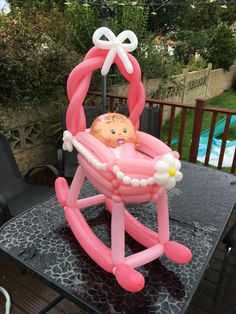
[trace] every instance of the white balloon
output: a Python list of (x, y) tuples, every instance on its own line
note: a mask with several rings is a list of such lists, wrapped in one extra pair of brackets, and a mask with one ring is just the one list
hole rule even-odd
[[(94, 32), (93, 37), (93, 42), (95, 46), (104, 49), (110, 49), (107, 55), (101, 71), (102, 76), (106, 76), (113, 62), (117, 53), (123, 63), (125, 68), (128, 73), (133, 73), (133, 67), (128, 57), (126, 52), (130, 52), (136, 49), (138, 44), (138, 40), (136, 36), (132, 31), (128, 30), (122, 32), (116, 37), (110, 29), (106, 27), (100, 27)], [(109, 40), (102, 40), (100, 37), (104, 36)], [(123, 43), (127, 38), (131, 43)]]

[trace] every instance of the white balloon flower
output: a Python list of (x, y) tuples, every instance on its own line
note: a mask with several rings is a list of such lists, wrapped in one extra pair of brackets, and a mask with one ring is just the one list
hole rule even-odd
[(183, 177), (183, 174), (179, 171), (181, 167), (181, 164), (179, 160), (171, 155), (172, 154), (166, 154), (159, 160), (155, 163), (155, 168), (157, 172), (154, 174), (155, 182), (160, 185), (164, 185), (167, 189), (175, 188), (176, 182), (181, 181)]

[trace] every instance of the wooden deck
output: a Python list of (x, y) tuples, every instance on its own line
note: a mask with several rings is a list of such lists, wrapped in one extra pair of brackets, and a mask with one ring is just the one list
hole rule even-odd
[[(224, 255), (224, 245), (220, 242), (212, 258), (208, 269), (205, 274), (193, 299), (187, 312), (189, 314), (202, 314), (206, 313), (223, 314), (236, 314), (236, 267), (233, 266), (236, 264), (236, 255), (234, 251), (231, 260), (232, 266), (227, 267), (227, 273), (225, 277), (218, 297), (216, 301), (214, 299), (216, 289)], [(45, 284), (39, 279), (29, 273), (23, 274), (18, 266), (1, 256), (0, 257), (0, 285), (6, 288), (10, 295), (12, 303), (12, 314), (18, 314), (27, 313), (32, 314), (37, 313), (50, 302), (56, 298), (59, 294)], [(64, 313), (68, 314), (75, 314), (86, 313), (66, 298), (56, 306), (47, 313), (54, 314)], [(234, 222), (236, 222), (236, 206), (234, 211), (226, 228), (225, 232), (227, 232)], [(4, 298), (0, 293), (0, 313), (4, 313), (4, 308), (5, 300)], [(43, 179), (48, 181), (48, 177)]]

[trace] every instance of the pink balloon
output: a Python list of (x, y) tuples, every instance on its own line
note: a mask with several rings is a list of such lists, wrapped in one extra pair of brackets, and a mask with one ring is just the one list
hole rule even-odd
[(143, 289), (145, 282), (143, 275), (128, 265), (123, 263), (116, 266), (114, 274), (115, 274), (117, 280), (121, 287), (126, 290), (130, 292), (138, 292)]
[(169, 147), (164, 143), (158, 139), (144, 132), (138, 131), (137, 134), (140, 139), (140, 143), (141, 142), (139, 150), (143, 151), (144, 153), (148, 151), (150, 156), (154, 158), (161, 155), (162, 155), (173, 152), (172, 151), (170, 147)]
[[(101, 68), (109, 51), (93, 47), (87, 54), (84, 59), (85, 60), (73, 69), (68, 79), (67, 86), (68, 97), (70, 101), (67, 113), (66, 121), (68, 130), (75, 136), (80, 131), (85, 131), (86, 127), (84, 112), (82, 105), (88, 90), (92, 74), (96, 69)], [(139, 65), (136, 59), (128, 53), (128, 57), (133, 67), (133, 73), (129, 74), (124, 67), (123, 63), (117, 55), (114, 61), (124, 76), (130, 83), (128, 94), (128, 106), (130, 114), (130, 118), (137, 130), (139, 126), (139, 119), (145, 104), (145, 94), (141, 79), (141, 74)]]
[(123, 201), (127, 203), (131, 203), (135, 204), (140, 203), (144, 203), (150, 201), (151, 197), (151, 194), (150, 194), (146, 193), (148, 194), (138, 195), (132, 196), (134, 195), (128, 196), (122, 196)]
[(78, 209), (85, 208), (91, 206), (92, 206), (105, 202), (106, 198), (103, 194), (98, 194), (100, 195), (96, 195), (88, 198), (77, 200), (76, 205), (77, 203), (77, 207)]
[(108, 196), (108, 193), (110, 197), (112, 194), (113, 188), (109, 181), (108, 181), (101, 175), (101, 171), (98, 172), (96, 168), (95, 170), (86, 160), (83, 156), (79, 156), (79, 161), (81, 165), (84, 169), (85, 175), (91, 179), (91, 182), (94, 182), (96, 187), (101, 191), (101, 190), (106, 191), (105, 195)]
[(65, 178), (60, 177), (55, 180), (55, 190), (56, 194), (59, 204), (63, 207), (65, 207), (67, 203), (67, 196), (69, 192), (69, 189), (68, 184)]
[(70, 189), (67, 198), (66, 205), (69, 206), (75, 206), (83, 183), (84, 182), (85, 174), (83, 168), (80, 166), (79, 165), (75, 174), (74, 179), (70, 187)]
[(80, 244), (91, 258), (99, 265), (108, 272), (112, 272), (114, 266), (112, 262), (111, 255), (111, 250), (105, 246), (103, 242), (101, 242), (93, 232), (87, 223), (83, 216), (77, 208), (71, 207), (66, 207), (65, 212), (65, 216), (70, 227), (76, 238)]
[(83, 132), (79, 132), (76, 137), (80, 143), (90, 150), (93, 151), (94, 156), (95, 156), (102, 162), (107, 162), (115, 160), (115, 155), (110, 148), (109, 148), (101, 142), (96, 138), (90, 134)]
[(164, 246), (161, 244), (155, 244), (153, 246), (142, 251), (127, 257), (124, 262), (134, 268), (142, 266), (156, 259), (161, 256), (164, 252)]
[(125, 256), (124, 257), (125, 249), (125, 239), (124, 235), (125, 229), (125, 218), (124, 220), (125, 210), (124, 205), (122, 202), (118, 203), (119, 202), (113, 202), (113, 209), (111, 227), (111, 239), (112, 257), (112, 261), (115, 266), (120, 264), (124, 262)]
[(123, 184), (118, 187), (118, 189), (119, 193), (123, 196), (129, 196), (131, 198), (132, 196), (135, 200), (136, 196), (145, 195), (149, 194), (150, 196), (153, 189), (153, 187), (151, 186), (142, 187), (142, 186), (135, 187), (128, 185)]
[(154, 164), (152, 160), (136, 159), (117, 159), (116, 161), (116, 165), (118, 165), (123, 172), (133, 174), (133, 177), (137, 172), (137, 168), (139, 174), (142, 174), (148, 177), (149, 176), (153, 174), (154, 166)]
[(168, 206), (167, 193), (165, 192), (159, 197), (158, 204), (158, 208), (157, 212), (158, 220), (159, 240), (161, 244), (168, 242), (169, 240), (169, 217)]
[[(159, 243), (159, 236), (158, 234), (141, 223), (126, 210), (125, 211), (125, 228), (126, 232), (138, 242), (145, 246), (146, 247), (150, 247), (158, 243)], [(110, 213), (112, 213), (112, 202), (110, 199), (106, 199), (106, 205)]]

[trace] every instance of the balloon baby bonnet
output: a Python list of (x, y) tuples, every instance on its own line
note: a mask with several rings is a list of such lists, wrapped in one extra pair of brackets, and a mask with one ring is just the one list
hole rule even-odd
[[(83, 61), (74, 68), (69, 76), (67, 84), (68, 97), (70, 101), (66, 117), (67, 128), (63, 136), (63, 149), (70, 151), (76, 149), (78, 153), (78, 167), (70, 187), (62, 176), (55, 181), (56, 194), (59, 202), (64, 209), (66, 219), (74, 235), (87, 254), (102, 268), (108, 272), (113, 273), (119, 285), (124, 289), (131, 292), (138, 292), (144, 287), (145, 281), (143, 276), (136, 268), (152, 261), (163, 255), (177, 263), (186, 263), (190, 261), (192, 256), (191, 251), (181, 243), (170, 241), (167, 190), (175, 187), (176, 182), (182, 180), (181, 166), (178, 153), (173, 151), (165, 144), (156, 138), (146, 133), (139, 131), (139, 119), (145, 104), (145, 93), (141, 78), (140, 68), (138, 62), (129, 52), (136, 49), (138, 42), (136, 35), (131, 31), (124, 31), (116, 37), (109, 28), (101, 27), (94, 32), (93, 39), (94, 47), (89, 50)], [(116, 64), (123, 75), (129, 83), (128, 96), (129, 117), (116, 113), (105, 113), (96, 118), (90, 128), (86, 128), (86, 121), (83, 106), (83, 102), (88, 91), (93, 71), (101, 68), (101, 74), (106, 76), (112, 63)], [(79, 209), (104, 203), (111, 214), (111, 248), (107, 247), (92, 231)], [(143, 203), (152, 202), (158, 206), (157, 215), (158, 233), (142, 224), (125, 209), (125, 203)], [(137, 241), (147, 248), (129, 256), (125, 256), (125, 231)], [(85, 176), (100, 194), (82, 199), (78, 199)], [(108, 40), (101, 39), (104, 35)], [(127, 38), (130, 43), (125, 43)]]

